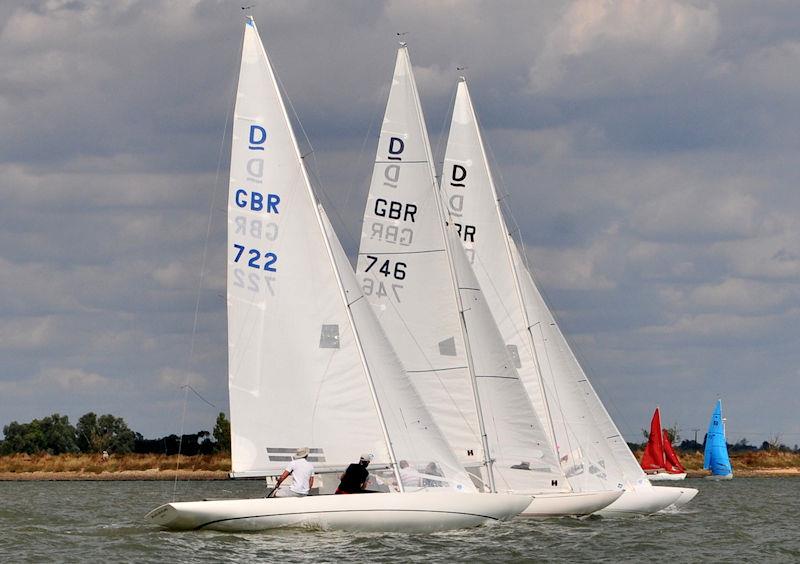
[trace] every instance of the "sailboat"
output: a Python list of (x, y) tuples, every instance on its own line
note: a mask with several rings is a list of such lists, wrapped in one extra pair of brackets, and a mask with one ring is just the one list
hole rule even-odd
[(725, 420), (722, 416), (722, 408), (721, 399), (718, 399), (713, 410), (705, 442), (704, 457), (704, 469), (711, 471), (711, 475), (706, 477), (707, 479), (720, 480), (730, 480), (733, 476), (732, 468), (728, 454), (725, 430)]
[[(515, 516), (531, 502), (528, 496), (479, 494), (414, 389), (361, 292), (345, 254), (313, 192), (276, 79), (252, 17), (246, 20), (233, 128), (228, 213), (228, 255), (227, 278), (230, 399), (233, 477), (275, 476), (281, 474), (294, 449), (309, 446), (318, 476), (337, 475), (363, 451), (374, 457), (370, 469), (384, 487), (383, 493), (173, 502), (157, 507), (146, 516), (151, 522), (170, 529), (211, 529), (225, 531), (251, 531), (288, 527), (373, 531), (429, 532), (474, 526)], [(400, 470), (402, 462), (427, 466), (436, 476), (436, 487), (404, 484)]]
[(390, 93), (380, 136), (364, 218), (356, 271), (363, 291), (412, 380), (460, 462), (470, 470), (476, 484), (485, 491), (533, 494), (534, 498), (522, 516), (586, 515), (614, 501), (622, 492), (614, 491), (575, 494), (564, 475), (542, 424), (529, 401), (467, 259), (454, 224), (445, 217), (420, 102), (406, 45), (402, 43), (398, 50)]
[(486, 154), (478, 122), (464, 77), (458, 83), (442, 177), (442, 190), (446, 205), (493, 316), (535, 410), (544, 420), (562, 467), (573, 489), (578, 492), (625, 490), (618, 499), (600, 511), (601, 516), (650, 514), (672, 505), (688, 502), (698, 491), (693, 489), (654, 487), (650, 483), (594, 390), (537, 287), (505, 222)]
[(661, 423), (660, 410), (657, 406), (652, 418), (648, 440), (641, 462), (641, 466), (650, 481), (672, 481), (686, 479), (686, 470), (680, 462), (672, 446), (667, 430), (662, 428)]

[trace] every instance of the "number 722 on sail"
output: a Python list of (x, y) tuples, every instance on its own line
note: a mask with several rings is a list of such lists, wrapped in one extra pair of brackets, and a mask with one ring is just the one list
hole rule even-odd
[(234, 263), (238, 263), (247, 250), (247, 266), (257, 269), (262, 269), (271, 272), (276, 272), (278, 267), (274, 266), (278, 259), (277, 254), (270, 252), (262, 253), (260, 250), (251, 248), (247, 249), (243, 245), (235, 244), (233, 246), (237, 251), (236, 255), (233, 260)]

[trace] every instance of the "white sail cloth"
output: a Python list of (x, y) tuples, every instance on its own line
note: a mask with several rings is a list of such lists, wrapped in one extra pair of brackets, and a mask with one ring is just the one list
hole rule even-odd
[(475, 491), (408, 381), (397, 358), (368, 308), (356, 304), (363, 303), (349, 267), (342, 267), (343, 254), (333, 231), (326, 232), (326, 220), (320, 215), (275, 78), (252, 19), (246, 27), (234, 119), (228, 213), (228, 299), (229, 385), (231, 409), (233, 475), (266, 475), (280, 473), (295, 447), (310, 446), (310, 459), (319, 469), (344, 467), (365, 451), (374, 454), (374, 465), (391, 465), (403, 457), (417, 465), (433, 463), (442, 477), (438, 484), (462, 491)]
[(442, 179), (443, 198), (461, 236), (462, 242), (495, 320), (536, 411), (547, 424), (547, 430), (571, 484), (579, 491), (620, 488), (627, 485), (643, 483), (644, 474), (628, 466), (632, 456), (579, 365), (540, 294), (521, 257), (503, 219), (475, 113), (465, 80), (458, 84)]
[(427, 139), (407, 51), (404, 47), (399, 49), (392, 84), (382, 128), (364, 217), (356, 272), (363, 291), (411, 379), (463, 464), (479, 464), (483, 460), (478, 419), (459, 318), (451, 313), (458, 310), (437, 206), (435, 185)]
[[(568, 486), (543, 430), (508, 359), (508, 355), (457, 239), (449, 243), (438, 191), (425, 124), (406, 47), (399, 48), (393, 80), (379, 142), (362, 231), (357, 271), (363, 290), (413, 382), (462, 464), (477, 466), (492, 457), (497, 489), (517, 492), (564, 491)], [(481, 414), (490, 447), (485, 453), (481, 439)], [(484, 468), (483, 481), (490, 481)]]

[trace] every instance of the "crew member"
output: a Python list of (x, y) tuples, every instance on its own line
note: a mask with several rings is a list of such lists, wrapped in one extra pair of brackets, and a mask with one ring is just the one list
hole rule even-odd
[[(274, 493), (274, 497), (301, 497), (309, 495), (309, 492), (312, 485), (314, 473), (314, 466), (307, 460), (310, 451), (308, 447), (297, 448), (294, 459), (288, 464), (284, 472), (277, 478)], [(280, 488), (283, 481), (290, 475), (294, 476), (292, 485), (287, 488)]]
[(345, 471), (340, 477), (340, 483), (334, 494), (346, 494), (363, 493), (366, 487), (368, 481), (369, 475), (367, 468), (372, 458), (372, 454), (363, 454), (360, 458), (359, 462), (350, 464)]

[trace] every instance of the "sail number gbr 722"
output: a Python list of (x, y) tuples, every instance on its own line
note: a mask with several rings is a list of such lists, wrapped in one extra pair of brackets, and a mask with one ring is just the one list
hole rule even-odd
[(371, 271), (377, 280), (367, 277), (363, 278), (363, 283), (362, 290), (366, 296), (375, 294), (378, 297), (384, 297), (388, 296), (387, 287), (390, 289), (394, 297), (398, 302), (400, 301), (399, 290), (403, 288), (403, 284), (392, 283), (390, 280), (385, 283), (380, 278), (380, 274), (385, 278), (392, 278), (395, 280), (405, 280), (407, 263), (389, 259), (381, 260), (378, 256), (366, 255), (368, 263), (364, 271), (366, 273)]
[[(247, 249), (244, 245), (235, 244), (233, 245), (237, 252), (233, 260), (234, 263), (238, 263), (241, 259), (247, 261), (247, 266), (257, 269), (262, 269), (266, 271), (273, 272), (277, 271), (275, 264), (278, 258), (276, 254), (272, 252), (266, 252), (262, 254), (260, 250), (251, 248)], [(242, 259), (242, 255), (245, 254), (246, 249), (247, 255)]]

